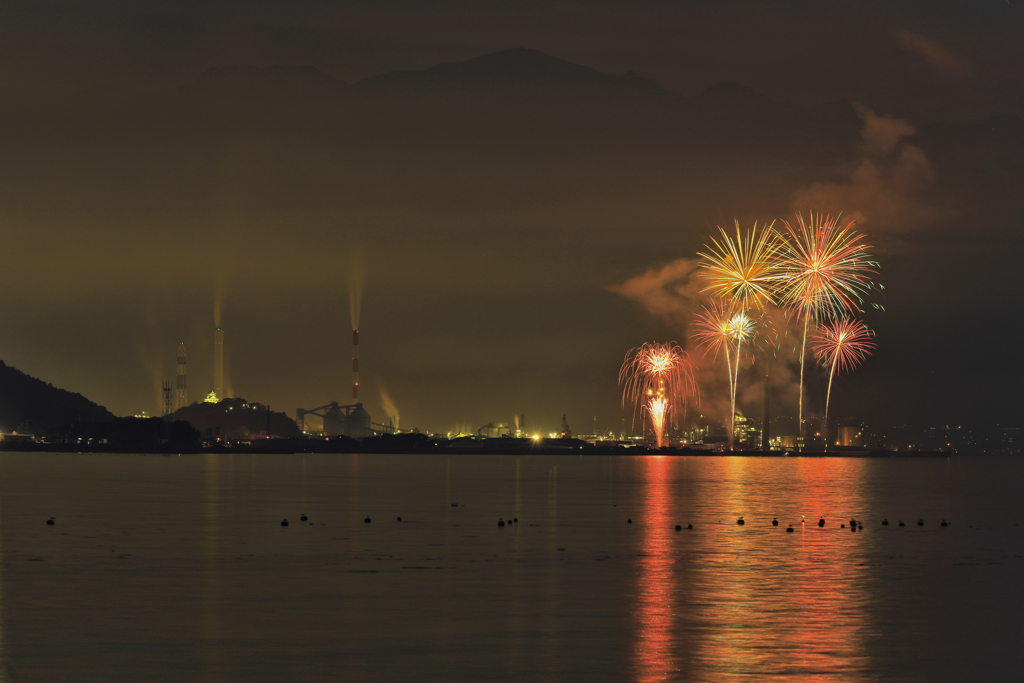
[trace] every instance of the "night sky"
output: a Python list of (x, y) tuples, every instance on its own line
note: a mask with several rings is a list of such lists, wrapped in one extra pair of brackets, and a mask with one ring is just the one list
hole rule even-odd
[[(1024, 179), (1024, 4), (1017, 2), (755, 2), (449, 3), (433, 6), (410, 2), (9, 2), (0, 5), (0, 222), (3, 238), (0, 296), (0, 359), (47, 382), (82, 394), (119, 414), (159, 414), (161, 380), (173, 381), (178, 342), (188, 346), (190, 399), (212, 390), (213, 328), (223, 325), (229, 391), (288, 413), (350, 398), (350, 279), (354, 264), (365, 273), (361, 324), (361, 394), (375, 422), (385, 421), (381, 391), (398, 406), (401, 427), (433, 431), (467, 430), (524, 413), (530, 429), (554, 430), (565, 412), (575, 433), (620, 428), (633, 412), (622, 408), (616, 373), (626, 351), (646, 341), (678, 341), (698, 355), (705, 413), (722, 415), (722, 374), (688, 342), (688, 325), (698, 300), (691, 261), (719, 226), (751, 226), (819, 209), (856, 219), (881, 264), (884, 312), (869, 313), (879, 348), (855, 374), (836, 379), (830, 415), (883, 423), (1021, 425)], [(774, 413), (796, 414), (792, 349), (775, 358)], [(741, 406), (757, 415), (760, 396), (741, 375)], [(822, 401), (827, 375), (816, 373), (807, 386), (812, 406)]]

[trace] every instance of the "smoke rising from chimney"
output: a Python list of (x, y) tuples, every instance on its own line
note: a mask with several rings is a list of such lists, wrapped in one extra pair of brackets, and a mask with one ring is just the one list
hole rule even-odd
[(360, 249), (352, 252), (349, 274), (349, 294), (351, 323), (353, 331), (359, 329), (361, 309), (361, 302), (365, 278), (364, 255)]

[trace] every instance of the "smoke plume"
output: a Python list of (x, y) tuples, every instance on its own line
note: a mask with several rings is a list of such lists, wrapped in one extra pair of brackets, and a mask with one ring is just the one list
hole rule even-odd
[(400, 414), (394, 402), (391, 398), (386, 389), (382, 383), (378, 383), (378, 387), (380, 394), (381, 405), (385, 413), (389, 418), (393, 426), (398, 430)]
[(791, 198), (793, 212), (819, 211), (842, 212), (844, 216), (870, 226), (872, 233), (906, 233), (925, 226), (940, 217), (941, 211), (924, 197), (931, 184), (934, 176), (932, 165), (921, 148), (905, 141), (906, 137), (916, 135), (916, 128), (906, 121), (876, 114), (866, 106), (856, 105), (857, 112), (864, 123), (862, 130), (862, 157), (846, 183), (819, 182), (796, 191)]
[(353, 330), (358, 330), (360, 321), (361, 305), (365, 276), (364, 261), (364, 255), (361, 250), (354, 250), (352, 253), (349, 274), (349, 292), (351, 325)]

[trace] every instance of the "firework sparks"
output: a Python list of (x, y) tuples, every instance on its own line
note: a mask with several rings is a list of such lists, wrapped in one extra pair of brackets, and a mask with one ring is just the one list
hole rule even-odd
[(646, 343), (638, 348), (630, 350), (625, 357), (619, 373), (619, 383), (623, 385), (623, 405), (628, 400), (650, 416), (658, 447), (664, 446), (664, 432), (667, 422), (676, 406), (685, 406), (691, 397), (699, 397), (694, 376), (694, 366), (688, 354), (676, 342), (666, 344)]
[(736, 236), (734, 241), (720, 226), (721, 239), (711, 238), (711, 245), (706, 245), (707, 253), (698, 253), (703, 259), (701, 263), (708, 285), (703, 291), (730, 302), (735, 310), (742, 312), (753, 310), (763, 310), (766, 304), (774, 303), (775, 281), (779, 279), (776, 255), (781, 246), (780, 237), (771, 224), (763, 228), (759, 235), (756, 223), (744, 238), (737, 219), (736, 224)]
[(804, 325), (801, 354), (799, 409), (799, 423), (802, 434), (803, 382), (808, 327), (812, 318), (817, 321), (860, 311), (865, 297), (872, 288), (871, 276), (877, 273), (878, 264), (871, 260), (867, 250), (871, 248), (862, 242), (862, 236), (853, 229), (853, 221), (841, 228), (838, 223), (839, 216), (810, 212), (808, 222), (798, 213), (796, 217), (797, 229), (783, 219), (789, 238), (782, 242), (777, 254), (779, 300), (798, 320), (803, 319)]
[(830, 368), (829, 381), (826, 401), (825, 422), (827, 427), (828, 408), (833, 377), (837, 369), (841, 372), (851, 372), (876, 346), (872, 339), (872, 333), (861, 321), (843, 318), (818, 327), (812, 341), (813, 352), (822, 364)]
[(724, 302), (714, 299), (709, 307), (705, 307), (703, 313), (698, 314), (695, 327), (697, 331), (693, 336), (698, 345), (704, 348), (704, 353), (713, 352), (716, 360), (719, 352), (724, 352), (727, 364), (727, 372), (729, 377), (731, 414), (730, 419), (730, 449), (732, 448), (735, 428), (736, 399), (740, 358), (743, 342), (752, 339), (757, 327), (756, 322), (744, 313), (733, 313)]

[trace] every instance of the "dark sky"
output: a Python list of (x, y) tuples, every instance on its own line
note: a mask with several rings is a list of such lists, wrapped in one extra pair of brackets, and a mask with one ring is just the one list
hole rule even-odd
[[(524, 412), (530, 428), (555, 429), (563, 412), (576, 432), (619, 427), (624, 416), (615, 375), (625, 351), (646, 341), (688, 340), (689, 288), (678, 279), (716, 227), (791, 218), (794, 211), (823, 210), (856, 218), (882, 264), (885, 313), (869, 316), (880, 347), (857, 373), (836, 379), (831, 415), (888, 421), (1020, 423), (1022, 373), (1015, 361), (1022, 331), (1022, 191), (1024, 179), (1024, 3), (1001, 0), (969, 2), (446, 3), (6, 2), (0, 7), (0, 219), (5, 239), (0, 282), (0, 359), (55, 385), (81, 393), (119, 414), (158, 413), (160, 381), (172, 380), (177, 342), (188, 345), (192, 399), (212, 389), (212, 328), (220, 318), (232, 393), (291, 412), (349, 398), (349, 276), (354, 260), (366, 271), (361, 323), (363, 397), (374, 420), (383, 421), (382, 388), (401, 411), (401, 425), (436, 431), (471, 429)], [(782, 351), (777, 369), (776, 410), (794, 414), (791, 351)], [(709, 359), (703, 359), (704, 410), (714, 415), (724, 398)], [(814, 374), (807, 390), (820, 403), (824, 377)]]

